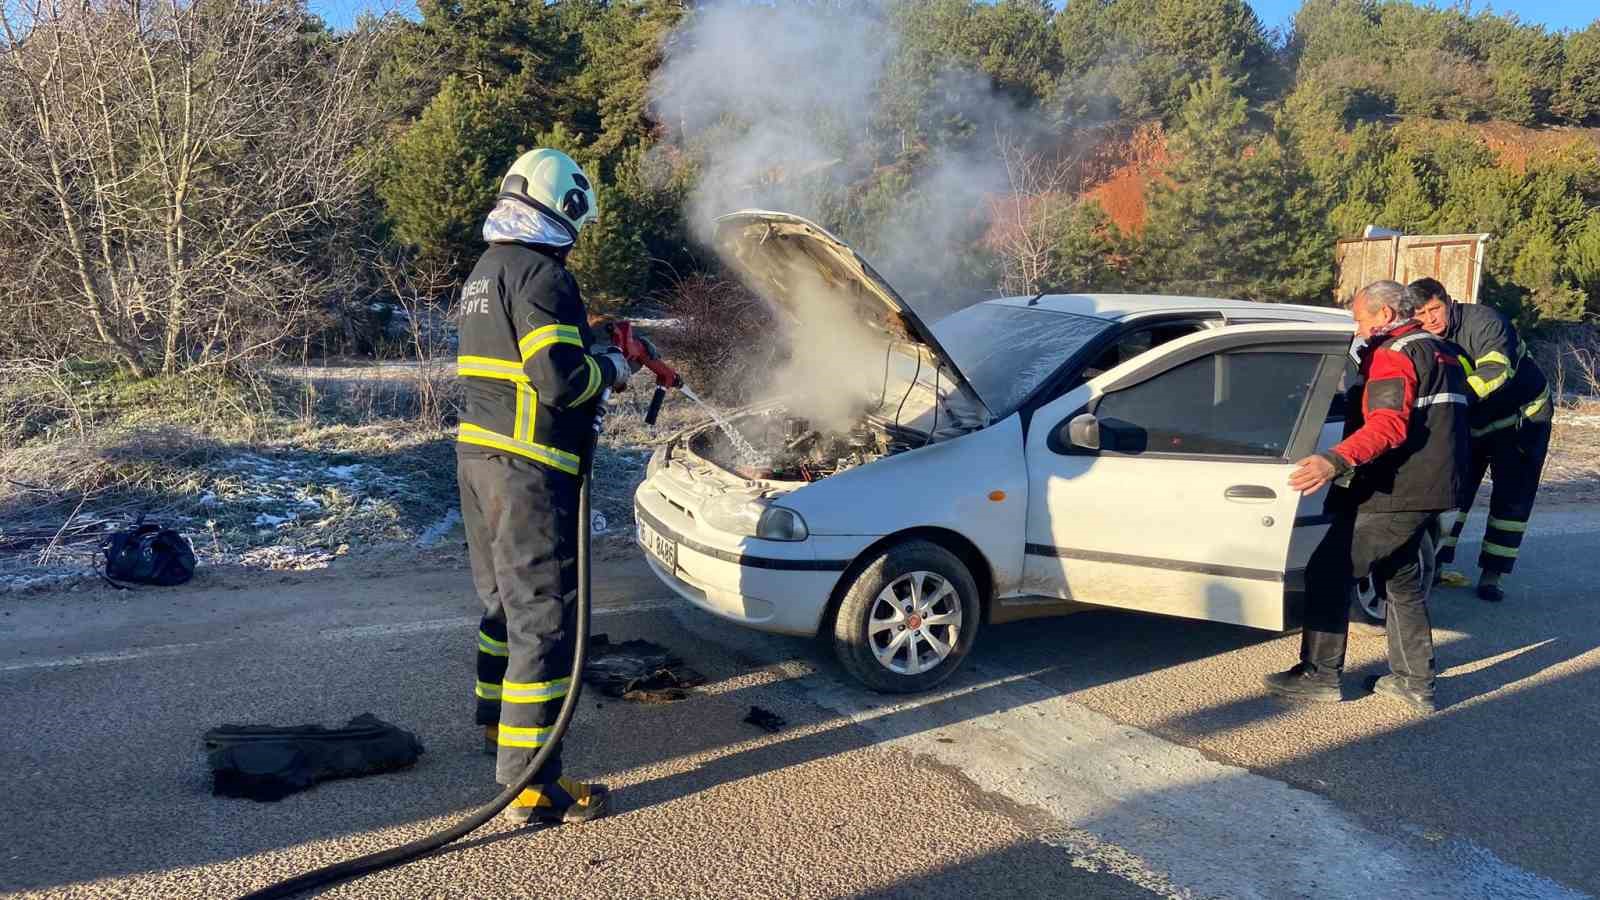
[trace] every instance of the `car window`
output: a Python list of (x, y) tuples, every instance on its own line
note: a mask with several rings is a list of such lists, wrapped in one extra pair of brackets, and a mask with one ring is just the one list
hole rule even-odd
[(984, 303), (965, 308), (938, 321), (931, 330), (992, 413), (999, 418), (1011, 414), (1074, 353), (1113, 326), (1109, 320), (1036, 308)]
[(1138, 453), (1220, 454), (1254, 457), (1282, 457), (1287, 451), (1295, 425), (1315, 381), (1323, 358), (1321, 354), (1274, 352), (1242, 352), (1210, 355), (1184, 364), (1131, 387), (1106, 395), (1094, 410), (1101, 423), (1102, 445), (1109, 450)]
[(1171, 341), (1197, 332), (1207, 327), (1204, 322), (1187, 321), (1163, 323), (1130, 331), (1121, 335), (1084, 369), (1069, 388), (1077, 386), (1103, 373), (1148, 351)]

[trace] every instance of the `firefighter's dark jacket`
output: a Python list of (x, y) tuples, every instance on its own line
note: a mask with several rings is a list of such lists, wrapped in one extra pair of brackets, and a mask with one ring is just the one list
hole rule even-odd
[(1468, 480), (1470, 453), (1467, 414), (1469, 387), (1455, 347), (1428, 333), (1412, 319), (1388, 332), (1373, 336), (1358, 355), (1359, 377), (1349, 390), (1344, 439), (1323, 455), (1333, 463), (1339, 476), (1327, 503), (1331, 512), (1439, 511), (1460, 507)]
[(1444, 337), (1464, 350), (1469, 384), (1474, 396), (1470, 419), (1473, 437), (1516, 425), (1519, 419), (1533, 417), (1549, 406), (1547, 378), (1527, 351), (1510, 322), (1496, 310), (1482, 304), (1451, 303)]
[(594, 340), (576, 282), (555, 250), (516, 243), (494, 243), (481, 257), (463, 287), (459, 335), (458, 375), (462, 377), (465, 394), (457, 445), (463, 452), (512, 453), (571, 474), (579, 472), (579, 454), (589, 446), (593, 405), (604, 386), (614, 383), (618, 374), (610, 360), (590, 355)]

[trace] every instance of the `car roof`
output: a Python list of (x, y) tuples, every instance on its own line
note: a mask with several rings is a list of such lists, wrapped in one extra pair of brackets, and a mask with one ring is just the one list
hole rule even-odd
[(1299, 321), (1350, 321), (1349, 313), (1341, 309), (1292, 304), (1282, 304), (1215, 298), (1144, 294), (1095, 293), (1043, 294), (1036, 299), (1030, 297), (1010, 297), (987, 301), (987, 304), (1022, 307), (1121, 321), (1153, 314), (1219, 312), (1229, 318), (1266, 318)]

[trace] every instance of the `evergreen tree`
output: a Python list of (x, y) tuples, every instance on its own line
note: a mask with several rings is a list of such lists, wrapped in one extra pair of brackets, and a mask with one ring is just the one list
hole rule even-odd
[(490, 207), (501, 177), (520, 148), (519, 99), (504, 90), (481, 89), (458, 77), (448, 79), (415, 124), (396, 142), (378, 187), (396, 237), (417, 251), (420, 259), (447, 266), (464, 275), (482, 249), (481, 224)]
[(1163, 291), (1270, 301), (1325, 299), (1331, 280), (1331, 266), (1306, 266), (1307, 258), (1329, 255), (1324, 233), (1316, 227), (1309, 181), (1302, 167), (1273, 135), (1256, 135), (1249, 126), (1247, 107), (1236, 83), (1218, 68), (1205, 80), (1192, 86), (1169, 145), (1176, 159), (1165, 180), (1154, 181), (1147, 195), (1148, 214), (1142, 241), (1135, 254), (1133, 278), (1140, 286)]

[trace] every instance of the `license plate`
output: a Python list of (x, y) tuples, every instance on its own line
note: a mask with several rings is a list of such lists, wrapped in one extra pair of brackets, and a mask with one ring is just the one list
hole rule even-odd
[(648, 525), (639, 523), (639, 543), (669, 572), (675, 572), (677, 542), (658, 533)]

